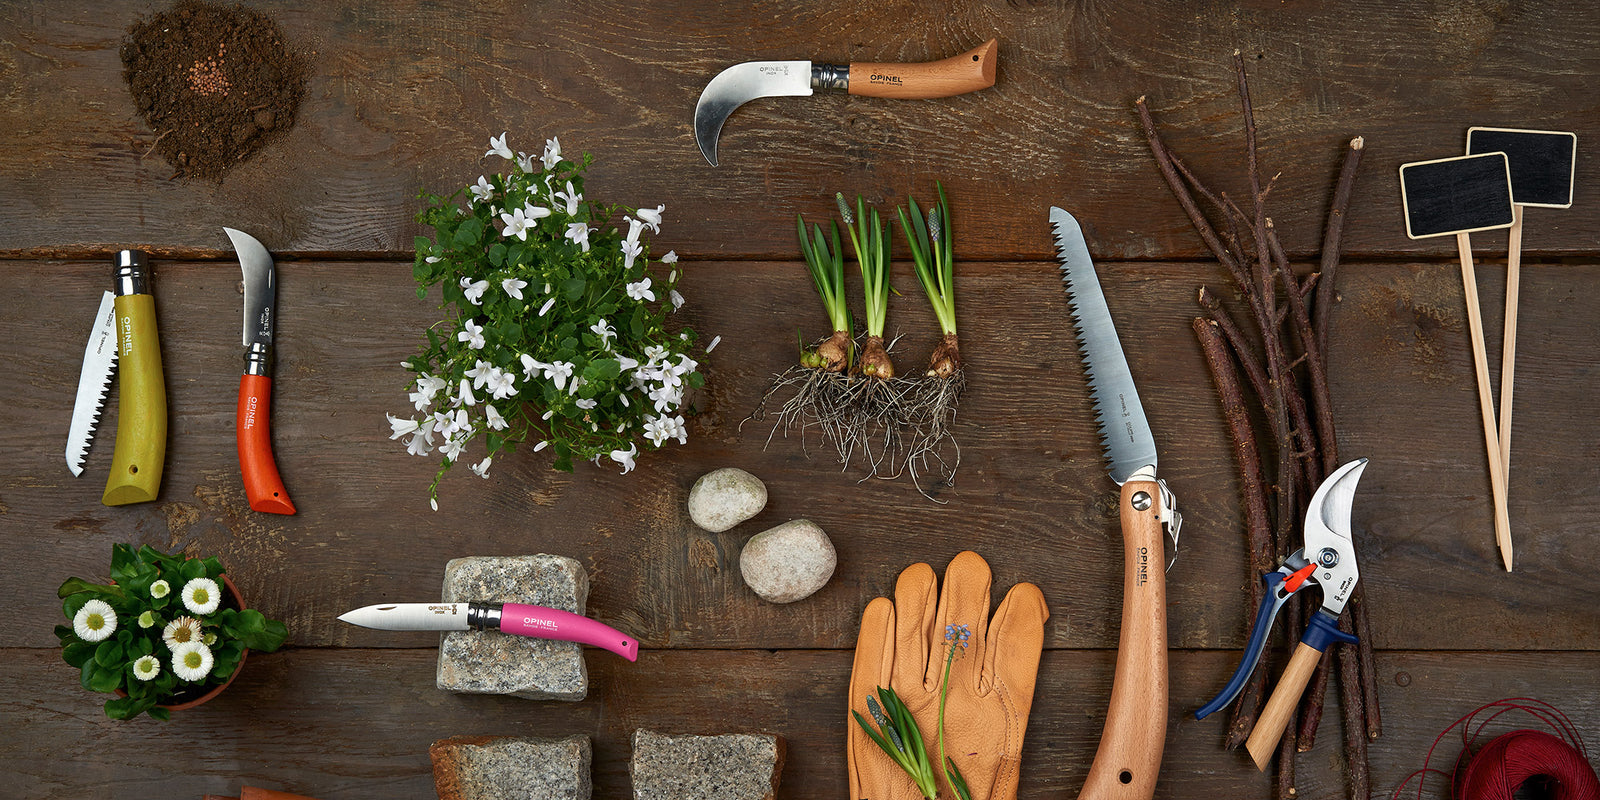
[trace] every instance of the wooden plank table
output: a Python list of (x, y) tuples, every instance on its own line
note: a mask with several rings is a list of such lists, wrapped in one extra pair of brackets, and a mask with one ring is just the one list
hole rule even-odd
[[(124, 90), (116, 47), (130, 23), (160, 4), (3, 0), (0, 28), (0, 533), (7, 557), (0, 623), (0, 793), (8, 797), (193, 797), (253, 783), (335, 800), (430, 796), (427, 744), (453, 734), (593, 735), (597, 797), (627, 797), (629, 735), (638, 726), (693, 734), (761, 729), (789, 737), (784, 797), (837, 797), (844, 793), (844, 696), (859, 612), (913, 560), (941, 567), (963, 548), (988, 557), (998, 589), (1036, 581), (1052, 608), (1019, 794), (1027, 799), (1076, 795), (1099, 737), (1115, 654), (1122, 568), (1117, 522), (1044, 219), (1051, 203), (1079, 213), (1100, 268), (1121, 332), (1187, 526), (1169, 583), (1172, 697), (1160, 797), (1267, 797), (1269, 785), (1241, 753), (1221, 749), (1222, 720), (1186, 716), (1223, 684), (1242, 645), (1246, 574), (1237, 480), (1217, 403), (1189, 328), (1197, 286), (1228, 287), (1159, 178), (1131, 106), (1144, 93), (1176, 149), (1219, 187), (1242, 192), (1242, 139), (1229, 56), (1248, 56), (1274, 217), (1297, 265), (1312, 268), (1343, 142), (1362, 134), (1369, 148), (1348, 221), (1329, 365), (1343, 453), (1372, 458), (1354, 516), (1375, 629), (1386, 731), (1371, 749), (1374, 793), (1385, 795), (1420, 764), (1437, 730), (1480, 703), (1519, 694), (1555, 702), (1591, 737), (1600, 731), (1600, 622), (1586, 578), (1600, 567), (1589, 533), (1600, 510), (1600, 327), (1590, 298), (1600, 289), (1600, 182), (1583, 143), (1599, 127), (1600, 18), (1587, 3), (1000, 3), (621, 3), (260, 2), (315, 65), (297, 126), (219, 184), (172, 179)], [(668, 209), (657, 247), (683, 256), (686, 322), (722, 339), (686, 445), (645, 457), (632, 475), (582, 464), (569, 476), (527, 450), (501, 462), (492, 481), (452, 473), (433, 513), (424, 491), (434, 468), (388, 440), (383, 413), (405, 410), (406, 358), (438, 312), (409, 279), (416, 191), (475, 179), (487, 137), (503, 130), (524, 150), (557, 135), (568, 152), (594, 152), (591, 196)], [(958, 479), (931, 504), (908, 481), (868, 482), (742, 421), (772, 374), (792, 361), (794, 329), (822, 325), (792, 241), (794, 213), (827, 217), (836, 190), (886, 206), (929, 191), (941, 179), (960, 215), (960, 324), (971, 385), (956, 427), (964, 455)], [(1395, 167), (1461, 151), (1469, 124), (1578, 131), (1577, 197), (1572, 211), (1529, 211), (1521, 298), (1515, 450), (1509, 489), (1518, 571), (1499, 568), (1460, 285), (1449, 244), (1404, 238)], [(111, 543), (126, 541), (219, 555), (252, 605), (289, 625), (289, 646), (251, 661), (223, 698), (170, 722), (109, 722), (55, 650), (56, 587), (66, 575), (103, 576)], [(646, 649), (636, 666), (592, 651), (590, 699), (576, 704), (448, 695), (433, 689), (434, 637), (353, 630), (334, 616), (368, 602), (432, 597), (450, 557), (537, 552), (572, 555), (590, 570), (590, 613), (639, 637)], [(98, 503), (111, 443), (97, 443), (79, 480), (61, 458), (86, 329), (116, 248), (152, 251), (172, 425), (160, 501), (112, 509)], [(995, 88), (943, 101), (882, 101), (837, 95), (753, 102), (727, 123), (718, 169), (707, 168), (692, 140), (691, 109), (703, 83), (725, 65), (757, 58), (911, 61), (945, 57), (996, 36), (1002, 44)], [(284, 518), (247, 511), (232, 440), (240, 294), (224, 224), (254, 233), (278, 255), (281, 309), (274, 425), (277, 459), (301, 513)], [(802, 515), (831, 532), (841, 565), (824, 591), (790, 607), (764, 604), (738, 578), (737, 555), (748, 534)], [(724, 535), (699, 531), (683, 510), (688, 486), (706, 470), (731, 464), (763, 477), (772, 498), (760, 517)], [(1298, 760), (1301, 798), (1344, 797), (1337, 714), (1328, 714), (1316, 748)], [(1486, 329), (1499, 331), (1504, 237), (1477, 235)], [(891, 304), (891, 326), (931, 340), (932, 318), (913, 289)]]

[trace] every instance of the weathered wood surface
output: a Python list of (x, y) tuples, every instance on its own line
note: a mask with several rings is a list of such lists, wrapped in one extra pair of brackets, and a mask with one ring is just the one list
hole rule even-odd
[[(807, 461), (797, 440), (777, 438), (763, 451), (770, 424), (740, 422), (755, 406), (769, 374), (793, 358), (793, 330), (821, 324), (800, 264), (696, 263), (685, 272), (686, 323), (724, 341), (708, 360), (711, 378), (688, 445), (648, 454), (635, 475), (582, 463), (573, 476), (548, 471), (548, 455), (524, 452), (500, 460), (488, 482), (459, 469), (444, 481), (440, 512), (429, 511), (425, 489), (437, 464), (389, 440), (384, 414), (409, 411), (402, 360), (419, 344), (436, 302), (417, 299), (400, 266), (380, 263), (281, 264), (273, 433), (279, 466), (301, 513), (289, 518), (246, 511), (232, 439), (239, 364), (235, 264), (157, 261), (155, 281), (173, 422), (161, 502), (117, 509), (98, 505), (116, 424), (114, 400), (81, 479), (67, 473), (61, 458), (88, 317), (109, 269), (102, 263), (31, 264), (10, 272), (0, 311), (17, 325), (0, 346), (0, 447), (9, 547), (25, 561), (60, 565), (15, 576), (24, 613), (0, 620), (0, 644), (40, 648), (54, 641), (39, 619), (57, 605), (50, 593), (64, 573), (100, 576), (113, 541), (193, 546), (226, 559), (250, 601), (287, 620), (298, 646), (418, 646), (428, 639), (366, 632), (336, 622), (337, 613), (375, 601), (437, 596), (444, 562), (455, 555), (552, 552), (579, 558), (593, 575), (592, 611), (656, 647), (849, 647), (864, 602), (889, 590), (908, 553), (941, 564), (965, 547), (993, 559), (999, 587), (1024, 579), (1040, 584), (1055, 609), (1052, 647), (1114, 646), (1121, 558), (1112, 484), (1101, 475), (1100, 447), (1054, 266), (1003, 262), (962, 268), (963, 327), (972, 386), (956, 425), (963, 460), (955, 484), (931, 504), (906, 480), (858, 484), (859, 469), (840, 472), (821, 450)], [(1520, 569), (1508, 576), (1498, 567), (1459, 287), (1451, 265), (1349, 264), (1344, 276), (1332, 364), (1343, 452), (1373, 459), (1356, 507), (1366, 587), (1381, 620), (1379, 646), (1436, 649), (1596, 649), (1600, 625), (1575, 574), (1600, 569), (1600, 557), (1577, 532), (1600, 513), (1586, 460), (1600, 448), (1598, 428), (1571, 415), (1600, 391), (1600, 336), (1567, 281), (1600, 286), (1600, 268), (1582, 264), (1529, 271), (1522, 311), (1521, 393), (1511, 498)], [(1169, 580), (1174, 647), (1240, 647), (1244, 555), (1236, 483), (1219, 414), (1188, 327), (1195, 286), (1223, 281), (1215, 265), (1126, 263), (1104, 269), (1110, 305), (1127, 320), (1124, 338), (1187, 528)], [(748, 534), (802, 515), (830, 530), (843, 564), (829, 588), (800, 606), (768, 606), (742, 586), (735, 561)], [(760, 517), (726, 534), (701, 533), (686, 517), (686, 490), (705, 470), (736, 463), (768, 481), (770, 504)], [(907, 331), (906, 359), (926, 359), (932, 320), (910, 295), (892, 305), (890, 321)], [(1486, 268), (1485, 296), (1499, 294)]]
[[(1265, 171), (1283, 173), (1275, 213), (1286, 245), (1298, 254), (1317, 251), (1330, 182), (1346, 140), (1364, 134), (1370, 147), (1345, 242), (1353, 254), (1449, 253), (1449, 242), (1412, 242), (1404, 237), (1395, 168), (1402, 162), (1462, 153), (1470, 124), (1593, 131), (1600, 111), (1588, 102), (1600, 20), (1586, 0), (1538, 3), (1260, 2), (1244, 4), (967, 2), (933, 8), (920, 3), (768, 2), (751, 6), (594, 0), (574, 3), (282, 2), (267, 6), (292, 40), (313, 53), (314, 73), (299, 123), (283, 140), (219, 184), (168, 181), (172, 169), (148, 151), (153, 136), (136, 117), (121, 80), (117, 45), (129, 23), (159, 3), (0, 2), (0, 132), (0, 252), (85, 253), (138, 244), (170, 252), (225, 249), (222, 224), (251, 231), (283, 251), (393, 253), (409, 248), (415, 192), (475, 179), (487, 136), (509, 129), (513, 146), (535, 151), (549, 135), (600, 156), (591, 187), (620, 202), (668, 205), (672, 242), (687, 257), (792, 257), (789, 224), (796, 210), (825, 209), (834, 190), (895, 202), (942, 179), (975, 221), (964, 233), (965, 258), (1043, 258), (1051, 251), (1045, 233), (1024, 210), (1067, 202), (1103, 211), (1109, 221), (1095, 255), (1123, 258), (1195, 257), (1202, 247), (1159, 181), (1131, 106), (1144, 93), (1175, 147), (1220, 187), (1243, 193), (1241, 132), (1229, 55), (1238, 48), (1251, 56)], [(728, 65), (751, 59), (919, 61), (958, 53), (993, 36), (1001, 40), (998, 85), (984, 92), (938, 101), (895, 101), (835, 95), (755, 101), (734, 114), (723, 132), (721, 169), (708, 168), (692, 141), (692, 108), (707, 79)], [(1530, 255), (1592, 251), (1600, 226), (1590, 213), (1539, 210), (1528, 215)], [(1580, 151), (1577, 209), (1600, 204), (1593, 160)]]
[[(843, 713), (851, 654), (841, 651), (646, 651), (634, 666), (596, 650), (588, 653), (592, 692), (584, 703), (533, 702), (511, 698), (448, 695), (433, 688), (433, 653), (423, 650), (297, 649), (250, 659), (239, 679), (221, 698), (184, 716), (182, 724), (108, 722), (100, 713), (98, 702), (71, 682), (71, 670), (47, 650), (0, 651), (0, 677), (15, 690), (2, 711), (8, 721), (27, 720), (27, 734), (0, 740), (0, 773), (7, 775), (7, 797), (198, 797), (203, 793), (233, 793), (242, 783), (303, 793), (329, 800), (433, 797), (427, 754), (430, 742), (453, 735), (557, 736), (583, 732), (593, 737), (595, 798), (630, 797), (627, 766), (631, 732), (641, 727), (685, 733), (782, 732), (790, 744), (779, 797), (834, 798), (845, 796)], [(1387, 732), (1374, 748), (1374, 793), (1385, 797), (1424, 760), (1435, 736), (1465, 711), (1501, 697), (1537, 694), (1581, 721), (1600, 715), (1592, 681), (1600, 660), (1594, 652), (1478, 655), (1399, 651), (1380, 654)], [(1074, 797), (1082, 784), (1099, 738), (1115, 655), (1110, 651), (1047, 651), (1024, 749), (1020, 800)], [(1174, 652), (1168, 744), (1156, 798), (1266, 797), (1267, 781), (1242, 752), (1223, 751), (1221, 715), (1200, 723), (1186, 717), (1233, 669), (1229, 652)], [(1299, 797), (1344, 797), (1336, 715), (1328, 715), (1317, 746), (1299, 759)], [(1436, 757), (1449, 761), (1456, 753), (1449, 741)]]
[[(1169, 582), (1173, 720), (1159, 797), (1266, 797), (1267, 785), (1243, 756), (1220, 750), (1220, 725), (1182, 717), (1223, 684), (1244, 639), (1244, 543), (1223, 425), (1188, 324), (1201, 282), (1233, 296), (1159, 179), (1137, 127), (1131, 100), (1144, 92), (1174, 147), (1219, 188), (1242, 192), (1241, 134), (1229, 57), (1239, 47), (1250, 60), (1266, 171), (1282, 171), (1273, 214), (1297, 260), (1310, 262), (1343, 142), (1364, 134), (1369, 148), (1349, 220), (1330, 368), (1343, 455), (1371, 457), (1354, 516), (1378, 643), (1388, 730), (1371, 755), (1378, 795), (1416, 768), (1438, 729), (1485, 700), (1528, 694), (1559, 704), (1591, 738), (1600, 727), (1595, 687), (1600, 624), (1585, 577), (1596, 572), (1600, 316), (1600, 188), (1583, 147), (1600, 119), (1592, 102), (1600, 19), (1587, 4), (1142, 3), (765, 4), (479, 3), (262, 4), (313, 56), (315, 72), (299, 125), (220, 184), (170, 181), (122, 87), (116, 46), (130, 21), (160, 4), (0, 2), (0, 510), (7, 568), (0, 628), (0, 683), (15, 688), (0, 710), (0, 794), (19, 797), (196, 796), (252, 782), (329, 798), (428, 797), (426, 744), (454, 734), (595, 735), (598, 797), (626, 797), (627, 737), (636, 726), (704, 733), (761, 728), (791, 737), (784, 797), (838, 797), (843, 791), (842, 697), (860, 609), (915, 559), (941, 566), (962, 548), (987, 556), (999, 591), (1022, 579), (1040, 584), (1052, 608), (1022, 797), (1073, 796), (1087, 773), (1108, 695), (1121, 598), (1118, 523), (1051, 254), (1044, 209), (1064, 204), (1082, 218), (1187, 526)], [(402, 367), (437, 311), (415, 297), (408, 264), (416, 190), (462, 183), (499, 164), (474, 160), (500, 129), (526, 150), (557, 134), (568, 150), (596, 153), (591, 195), (669, 209), (659, 245), (686, 255), (684, 322), (722, 339), (686, 446), (647, 455), (633, 475), (585, 465), (569, 476), (528, 452), (499, 460), (489, 482), (458, 470), (432, 513), (424, 491), (436, 465), (389, 440), (383, 413), (407, 410)], [(906, 481), (857, 483), (860, 475), (744, 420), (772, 374), (794, 360), (794, 333), (824, 324), (791, 244), (793, 213), (825, 218), (835, 190), (889, 203), (927, 193), (940, 178), (958, 207), (962, 344), (972, 382), (956, 427), (964, 455), (957, 481), (928, 502)], [(1395, 166), (1460, 151), (1468, 124), (1574, 129), (1581, 138), (1575, 208), (1528, 213), (1510, 502), (1518, 571), (1499, 570), (1459, 278), (1448, 243), (1404, 239)], [(121, 540), (219, 554), (253, 605), (290, 625), (287, 651), (253, 658), (234, 689), (178, 724), (109, 723), (54, 651), (55, 588), (65, 576), (103, 577), (110, 545)], [(578, 557), (593, 578), (589, 612), (646, 644), (637, 667), (591, 652), (592, 698), (567, 705), (448, 695), (432, 689), (435, 637), (351, 630), (333, 618), (358, 604), (434, 597), (450, 557), (545, 551)], [(62, 452), (89, 317), (110, 279), (105, 254), (128, 245), (151, 249), (172, 422), (161, 500), (112, 510), (98, 503), (111, 453), (116, 401), (81, 479), (65, 471)], [(983, 93), (933, 102), (823, 96), (756, 101), (728, 121), (719, 170), (703, 164), (689, 129), (694, 98), (715, 70), (751, 58), (922, 60), (950, 54), (994, 35), (1002, 42), (999, 84)], [(246, 511), (233, 442), (240, 294), (223, 224), (254, 232), (279, 256), (281, 330), (272, 422), (278, 462), (301, 513), (285, 518)], [(761, 603), (738, 578), (737, 553), (749, 534), (804, 515), (832, 533), (841, 568), (821, 594), (789, 607)], [(696, 476), (732, 464), (762, 476), (772, 497), (763, 515), (723, 535), (696, 530), (682, 506)], [(906, 334), (902, 365), (925, 359), (935, 328), (902, 263), (889, 321)], [(1492, 373), (1498, 370), (1503, 234), (1475, 235)], [(1335, 733), (1300, 761), (1302, 798), (1343, 797)]]

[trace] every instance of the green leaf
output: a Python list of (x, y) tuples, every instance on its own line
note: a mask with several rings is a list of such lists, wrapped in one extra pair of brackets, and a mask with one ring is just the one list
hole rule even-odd
[(73, 577), (66, 580), (58, 590), (58, 597), (65, 598), (82, 593), (86, 593), (106, 599), (114, 598), (121, 599), (125, 594), (123, 590), (115, 586), (102, 584), (96, 584), (80, 578)]
[(506, 258), (508, 253), (508, 249), (505, 244), (497, 242), (489, 248), (488, 257), (490, 263), (497, 267), (503, 267), (506, 263)]
[(125, 720), (132, 719), (153, 707), (156, 702), (152, 699), (137, 699), (130, 696), (108, 700), (104, 705), (105, 712), (108, 717), (115, 720)]
[(645, 331), (645, 307), (642, 305), (636, 307), (629, 320), (629, 329), (632, 335), (636, 339), (643, 338)]
[(568, 279), (562, 283), (562, 290), (569, 302), (577, 302), (582, 296), (587, 283), (586, 279), (580, 274)]
[(99, 643), (94, 653), (95, 662), (100, 666), (108, 669), (119, 668), (124, 662), (124, 649), (123, 644), (115, 640), (109, 639)]
[(592, 360), (584, 369), (582, 375), (586, 381), (591, 383), (608, 382), (614, 380), (619, 377), (621, 369), (620, 361), (613, 358)]
[(63, 660), (72, 667), (80, 669), (94, 657), (97, 646), (95, 643), (77, 641), (64, 646), (62, 652)]
[(96, 666), (91, 663), (85, 666), (84, 675), (86, 676), (83, 682), (88, 690), (98, 692), (113, 692), (122, 685), (122, 671), (120, 667), (113, 669), (108, 669)]
[[(179, 573), (182, 579), (186, 582), (197, 578), (204, 577), (206, 571), (203, 563), (197, 559), (190, 559), (183, 562), (179, 569)], [(173, 590), (175, 593), (181, 591), (182, 586), (174, 585)]]
[(134, 549), (128, 544), (113, 544), (110, 573), (113, 580), (122, 581), (138, 567)]

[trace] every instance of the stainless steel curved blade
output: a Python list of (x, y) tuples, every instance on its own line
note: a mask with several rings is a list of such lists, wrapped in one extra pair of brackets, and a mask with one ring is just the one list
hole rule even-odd
[(75, 477), (82, 474), (85, 460), (115, 371), (118, 349), (115, 337), (114, 292), (106, 291), (103, 295), (84, 355), (65, 454), (69, 469)]
[(720, 131), (727, 117), (739, 106), (755, 98), (777, 96), (807, 96), (812, 94), (810, 61), (758, 61), (737, 64), (722, 71), (706, 85), (696, 105), (694, 123), (696, 140), (704, 156), (712, 166), (717, 166), (717, 148)]
[(269, 345), (273, 344), (275, 304), (275, 273), (273, 260), (267, 249), (256, 239), (240, 230), (224, 228), (234, 246), (242, 267), (244, 291), (243, 345), (247, 347), (255, 343)]
[(1314, 574), (1323, 591), (1323, 608), (1336, 616), (1343, 610), (1359, 578), (1355, 547), (1351, 538), (1351, 511), (1357, 485), (1368, 460), (1361, 458), (1343, 465), (1323, 481), (1309, 502), (1304, 532), (1304, 557), (1318, 566)]
[(1062, 277), (1068, 295), (1097, 417), (1110, 475), (1119, 486), (1142, 467), (1154, 468), (1157, 463), (1155, 444), (1079, 224), (1072, 214), (1053, 206), (1050, 215)]

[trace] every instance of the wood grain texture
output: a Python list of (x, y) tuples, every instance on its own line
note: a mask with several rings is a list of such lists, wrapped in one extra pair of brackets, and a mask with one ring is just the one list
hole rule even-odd
[[(501, 460), (488, 482), (460, 469), (445, 480), (440, 512), (429, 512), (425, 490), (437, 462), (407, 456), (382, 415), (407, 411), (408, 374), (400, 366), (436, 313), (433, 301), (417, 301), (402, 264), (281, 262), (273, 425), (277, 462), (300, 513), (290, 518), (247, 511), (233, 439), (240, 295), (231, 263), (155, 261), (155, 284), (171, 417), (166, 477), (159, 502), (110, 510), (98, 503), (117, 411), (113, 400), (82, 479), (68, 474), (61, 456), (86, 328), (109, 269), (100, 263), (24, 263), (5, 273), (0, 312), (11, 328), (0, 344), (0, 534), (19, 563), (50, 564), (11, 577), (15, 613), (0, 621), (0, 645), (48, 647), (54, 589), (66, 575), (101, 576), (113, 541), (192, 547), (222, 557), (252, 604), (287, 622), (295, 645), (417, 647), (430, 637), (381, 634), (337, 624), (336, 615), (367, 603), (437, 597), (444, 562), (455, 556), (549, 552), (577, 557), (592, 574), (591, 612), (651, 647), (850, 647), (859, 610), (913, 560), (942, 564), (968, 547), (991, 559), (998, 587), (1036, 581), (1052, 606), (1051, 647), (1114, 646), (1122, 565), (1115, 487), (1103, 474), (1099, 442), (1054, 265), (1039, 262), (959, 266), (962, 340), (971, 385), (956, 426), (964, 458), (955, 484), (929, 503), (905, 480), (868, 482), (780, 435), (763, 450), (770, 428), (756, 421), (740, 427), (772, 373), (792, 360), (794, 333), (827, 325), (798, 263), (703, 263), (686, 270), (684, 321), (724, 342), (707, 360), (710, 377), (687, 445), (647, 454), (633, 475), (584, 464), (573, 475), (551, 472), (546, 455), (523, 452)], [(1518, 463), (1509, 498), (1521, 530), (1517, 579), (1498, 568), (1458, 274), (1447, 264), (1349, 264), (1345, 269), (1329, 365), (1343, 453), (1372, 458), (1354, 513), (1363, 574), (1383, 646), (1428, 649), (1594, 649), (1600, 634), (1580, 573), (1600, 568), (1600, 557), (1580, 534), (1600, 512), (1591, 484), (1600, 428), (1573, 417), (1600, 393), (1600, 336), (1584, 306), (1585, 286), (1600, 286), (1600, 266), (1580, 264), (1528, 269), (1523, 288), (1521, 380)], [(1106, 266), (1101, 277), (1122, 335), (1186, 529), (1168, 578), (1169, 630), (1173, 647), (1239, 647), (1244, 639), (1236, 611), (1249, 581), (1235, 467), (1189, 325), (1195, 285), (1224, 285), (1215, 265), (1135, 263)], [(810, 517), (831, 534), (842, 564), (829, 586), (800, 606), (769, 606), (744, 588), (735, 564), (748, 535), (796, 517)], [(705, 534), (686, 518), (686, 491), (701, 473), (738, 465), (768, 482), (770, 502), (762, 515), (725, 534)], [(923, 300), (908, 294), (891, 302), (889, 325), (906, 333), (903, 361), (926, 359), (937, 330)], [(1497, 297), (1500, 286), (1484, 267), (1485, 296)]]
[[(503, 0), (463, 5), (411, 0), (341, 4), (288, 0), (264, 4), (293, 44), (308, 52), (313, 73), (298, 125), (220, 183), (170, 180), (122, 84), (116, 46), (131, 23), (158, 3), (0, 1), (0, 220), (0, 253), (81, 254), (139, 245), (161, 252), (194, 254), (224, 250), (223, 224), (252, 231), (282, 252), (399, 254), (410, 249), (417, 189), (464, 185), (499, 160), (477, 163), (488, 137), (509, 129), (513, 146), (536, 152), (547, 136), (600, 157), (590, 187), (597, 196), (638, 205), (668, 204), (668, 244), (689, 258), (790, 257), (793, 213), (826, 213), (835, 190), (893, 203), (943, 180), (963, 221), (963, 257), (1046, 259), (1052, 251), (1045, 231), (1028, 214), (1053, 204), (1101, 210), (1109, 222), (1092, 245), (1097, 258), (1197, 258), (1202, 247), (1162, 184), (1137, 128), (1131, 102), (1143, 93), (1174, 148), (1217, 188), (1243, 192), (1243, 144), (1229, 56), (1237, 48), (1250, 55), (1265, 174), (1282, 173), (1271, 210), (1287, 249), (1299, 257), (1316, 251), (1335, 172), (1347, 139), (1364, 134), (1370, 149), (1352, 206), (1346, 250), (1353, 255), (1441, 252), (1442, 245), (1404, 238), (1395, 168), (1403, 162), (1461, 153), (1470, 124), (1592, 131), (1600, 109), (1570, 98), (1588, 96), (1590, 55), (1600, 46), (1600, 19), (1585, 0), (1508, 4), (1350, 2), (1246, 3), (963, 2), (931, 10), (923, 4), (777, 1), (750, 5), (675, 3), (645, 7), (619, 0), (531, 4)], [(910, 62), (942, 58), (996, 37), (1001, 41), (998, 83), (990, 90), (941, 100), (896, 101), (835, 95), (755, 101), (736, 111), (721, 135), (722, 168), (707, 167), (692, 141), (692, 108), (704, 83), (727, 65), (755, 59)], [(1529, 258), (1596, 251), (1600, 189), (1593, 160), (1579, 155), (1575, 211), (1543, 211), (1530, 217)], [(1503, 252), (1503, 238), (1485, 237), (1484, 252)]]
[[(241, 783), (336, 800), (432, 797), (428, 744), (453, 735), (560, 736), (583, 732), (593, 737), (595, 798), (631, 797), (627, 773), (631, 733), (638, 727), (681, 733), (770, 732), (785, 735), (789, 745), (779, 796), (799, 800), (841, 797), (845, 793), (844, 710), (850, 651), (646, 651), (632, 666), (605, 653), (590, 652), (591, 693), (583, 704), (444, 694), (433, 687), (434, 650), (294, 649), (251, 659), (233, 686), (219, 698), (168, 723), (106, 721), (98, 697), (80, 689), (54, 651), (0, 649), (0, 674), (14, 697), (0, 708), (0, 724), (29, 734), (0, 739), (0, 773), (7, 776), (7, 797), (17, 800), (99, 796), (183, 797), (237, 792)], [(1451, 653), (1386, 652), (1378, 659), (1390, 724), (1374, 755), (1373, 786), (1385, 795), (1418, 766), (1438, 731), (1482, 702), (1534, 693), (1565, 711), (1585, 734), (1600, 728), (1600, 702), (1591, 690), (1600, 659), (1594, 652), (1493, 654), (1467, 659)], [(1050, 650), (1045, 652), (1022, 757), (1020, 800), (1071, 797), (1082, 786), (1095, 750), (1112, 673), (1111, 652)], [(1232, 653), (1175, 651), (1167, 754), (1156, 798), (1267, 797), (1268, 784), (1242, 751), (1223, 751), (1221, 716), (1199, 723), (1186, 715), (1227, 679)], [(1316, 748), (1299, 758), (1298, 787), (1304, 800), (1345, 798), (1334, 733), (1325, 731)]]

